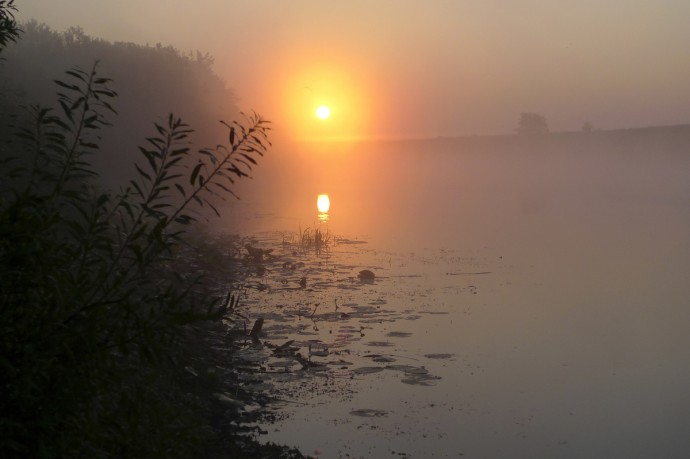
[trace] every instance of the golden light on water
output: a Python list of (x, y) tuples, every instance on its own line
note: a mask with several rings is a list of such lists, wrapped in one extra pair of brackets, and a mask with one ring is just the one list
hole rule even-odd
[(329, 194), (319, 194), (317, 200), (317, 208), (319, 212), (320, 213), (325, 214), (329, 212), (330, 208), (330, 199), (328, 195)]

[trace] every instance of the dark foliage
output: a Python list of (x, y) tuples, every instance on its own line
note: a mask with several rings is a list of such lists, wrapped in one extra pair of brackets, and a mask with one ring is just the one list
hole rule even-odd
[(14, 0), (0, 0), (0, 52), (10, 43), (15, 42), (18, 38), (21, 31), (18, 26), (14, 14), (16, 8), (14, 4)]
[[(100, 71), (111, 78), (117, 86), (119, 95), (115, 107), (119, 114), (117, 124), (110, 129), (102, 131), (101, 154), (93, 158), (94, 169), (98, 171), (102, 181), (113, 186), (129, 178), (129, 165), (137, 159), (137, 143), (149, 134), (148, 127), (153, 120), (165, 125), (168, 121), (160, 116), (169, 113), (183, 113), (187, 122), (195, 127), (196, 136), (187, 140), (220, 138), (224, 133), (224, 127), (218, 123), (219, 119), (227, 118), (236, 119), (240, 116), (236, 105), (237, 97), (213, 71), (211, 56), (200, 52), (184, 53), (170, 46), (155, 44), (150, 46), (124, 42), (110, 42), (87, 35), (79, 27), (72, 27), (62, 32), (54, 31), (44, 24), (31, 21), (22, 25), (22, 39), (7, 48), (4, 54), (7, 59), (6, 65), (0, 67), (0, 106), (6, 101), (13, 105), (32, 102), (56, 108), (53, 88), (46, 83), (60, 78), (66, 63), (89, 69), (95, 57), (100, 60)], [(200, 148), (206, 145), (192, 143), (189, 147)], [(10, 110), (0, 107), (0, 112)]]
[(109, 192), (97, 179), (92, 157), (100, 151), (100, 133), (115, 113), (112, 103), (116, 95), (110, 79), (101, 77), (96, 64), (88, 71), (75, 68), (67, 72), (67, 78), (54, 81), (58, 87), (57, 110), (30, 105), (24, 118), (18, 121), (15, 142), (2, 140), (0, 208), (0, 457), (193, 457), (201, 454), (210, 435), (208, 389), (199, 390), (212, 380), (213, 361), (203, 353), (205, 336), (228, 312), (228, 291), (217, 289), (189, 267), (180, 270), (186, 231), (207, 209), (219, 213), (213, 203), (231, 193), (235, 181), (246, 176), (269, 145), (267, 122), (257, 115), (246, 116), (243, 123), (227, 124), (228, 142), (211, 149), (194, 150), (189, 147), (190, 127), (171, 114), (140, 147), (135, 177), (118, 193)]

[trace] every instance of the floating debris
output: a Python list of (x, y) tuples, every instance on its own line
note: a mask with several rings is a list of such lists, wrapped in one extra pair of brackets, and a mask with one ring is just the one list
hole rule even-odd
[(451, 359), (456, 354), (446, 353), (430, 353), (432, 354), (427, 354), (423, 356), (430, 359)]
[[(434, 291), (416, 286), (408, 292), (407, 285), (415, 285), (426, 275), (390, 261), (385, 265), (353, 258), (360, 256), (359, 249), (329, 252), (328, 256), (305, 252), (298, 247), (285, 243), (274, 251), (258, 247), (278, 247), (272, 239), (264, 239), (247, 247), (242, 261), (249, 276), (244, 288), (253, 290), (233, 312), (238, 318), (230, 321), (240, 332), (231, 336), (235, 350), (232, 354), (239, 362), (233, 366), (233, 378), (255, 391), (270, 383), (267, 393), (285, 398), (307, 399), (314, 395), (347, 398), (361, 389), (362, 381), (379, 378), (398, 386), (401, 381), (409, 389), (423, 391), (425, 386), (434, 386), (440, 378), (422, 366), (422, 362), (443, 364), (454, 361), (457, 356), (442, 352), (410, 356), (405, 348), (406, 341), (423, 338), (418, 332), (410, 333), (402, 322), (438, 314), (449, 314), (444, 303), (432, 302)], [(476, 294), (478, 288), (467, 274), (490, 274), (483, 268), (452, 266), (437, 274), (452, 276), (465, 275), (466, 282), (452, 284), (453, 291)], [(351, 415), (367, 418), (388, 416), (389, 412), (367, 408), (352, 411)]]
[(317, 370), (315, 371), (324, 370), (327, 368), (325, 364), (318, 363), (304, 358), (300, 353), (296, 353), (294, 357), (302, 366), (302, 370)]
[[(285, 343), (274, 348), (273, 349), (273, 355), (278, 356), (289, 356), (293, 354), (301, 348), (293, 346), (294, 340), (290, 340)], [(265, 343), (268, 348), (272, 348), (274, 346), (270, 343)]]
[(296, 366), (296, 363), (292, 360), (281, 360), (283, 361), (279, 361), (271, 362), (268, 364), (269, 368), (281, 368), (285, 371), (291, 370), (292, 368)]
[(368, 270), (361, 270), (358, 275), (358, 278), (363, 282), (373, 282), (375, 279), (375, 275), (372, 271)]
[(372, 354), (363, 356), (365, 358), (371, 358), (373, 362), (382, 363), (392, 363), (396, 361), (396, 359), (390, 356), (383, 355), (379, 354)]
[(406, 332), (393, 331), (386, 334), (388, 335), (385, 336), (391, 337), (395, 337), (404, 338), (412, 336), (412, 333)]
[(353, 373), (358, 374), (371, 374), (380, 372), (384, 370), (386, 368), (380, 367), (360, 367), (353, 370)]
[(218, 393), (214, 394), (219, 401), (225, 404), (230, 408), (236, 411), (244, 410), (246, 405), (245, 402), (237, 398), (226, 392), (222, 393)]
[(401, 380), (402, 383), (410, 385), (427, 386), (432, 386), (436, 384), (436, 381), (441, 379), (440, 377), (427, 374), (412, 374), (407, 376)]
[(322, 343), (314, 343), (309, 345), (309, 352), (310, 356), (325, 357), (329, 355), (329, 351), (328, 346)]
[(405, 370), (404, 370), (406, 374), (417, 375), (426, 375), (429, 373), (427, 369), (423, 367), (411, 367)]
[(389, 347), (394, 346), (394, 344), (390, 342), (384, 341), (371, 341), (365, 344), (368, 346), (377, 347)]
[(352, 416), (366, 417), (383, 417), (388, 415), (388, 411), (373, 409), (360, 409), (349, 412)]
[(270, 255), (273, 251), (273, 249), (262, 249), (252, 246), (248, 244), (245, 244), (245, 247), (248, 253), (248, 257), (255, 262), (259, 263), (263, 261), (265, 256)]
[(429, 386), (435, 385), (436, 381), (442, 378), (436, 376), (430, 375), (427, 369), (423, 367), (411, 367), (404, 370), (405, 377), (401, 381), (402, 383), (410, 385)]

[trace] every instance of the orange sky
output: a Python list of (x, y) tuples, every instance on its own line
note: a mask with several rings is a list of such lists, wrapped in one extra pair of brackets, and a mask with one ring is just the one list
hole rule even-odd
[[(350, 138), (488, 134), (512, 132), (522, 111), (536, 111), (546, 116), (553, 130), (578, 130), (587, 119), (596, 127), (611, 128), (690, 122), (690, 60), (688, 56), (690, 3), (684, 0), (585, 0), (578, 2), (556, 2), (545, 0), (505, 1), (433, 0), (422, 2), (407, 0), (378, 0), (345, 2), (262, 0), (202, 0), (192, 3), (180, 0), (62, 1), (27, 0), (19, 4), (21, 19), (35, 18), (61, 30), (71, 25), (81, 25), (87, 33), (112, 40), (170, 44), (180, 49), (208, 51), (215, 56), (217, 71), (235, 88), (245, 110), (254, 109), (273, 120), (277, 128), (296, 138)], [(318, 103), (330, 104), (334, 114), (327, 122), (317, 121), (312, 112)]]

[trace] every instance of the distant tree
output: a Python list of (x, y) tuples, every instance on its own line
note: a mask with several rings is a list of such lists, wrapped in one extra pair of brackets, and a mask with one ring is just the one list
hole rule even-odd
[(586, 120), (582, 127), (582, 131), (588, 133), (593, 131), (593, 126), (589, 120)]
[(531, 136), (539, 136), (548, 134), (550, 132), (548, 126), (546, 118), (542, 115), (535, 113), (529, 113), (523, 112), (520, 117), (518, 124), (517, 131), (518, 135)]

